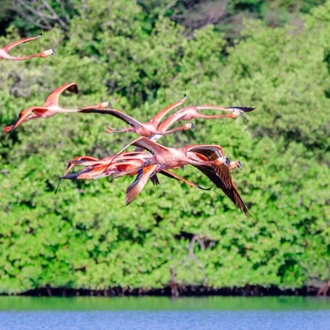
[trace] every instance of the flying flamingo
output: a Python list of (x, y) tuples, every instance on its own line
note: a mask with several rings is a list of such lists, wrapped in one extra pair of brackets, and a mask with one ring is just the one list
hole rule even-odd
[[(57, 190), (58, 190), (61, 183), (62, 179), (81, 179), (81, 178), (85, 179), (84, 176), (78, 177), (83, 172), (92, 170), (94, 165), (94, 167), (104, 165), (108, 166), (109, 162), (115, 157), (113, 156), (105, 157), (100, 159), (88, 156), (78, 156), (71, 160), (70, 160), (64, 173), (60, 179), (56, 188), (54, 192), (56, 194)], [(140, 152), (129, 152), (121, 155), (117, 160), (120, 161), (131, 159), (135, 159), (140, 158), (144, 156), (149, 156)], [(73, 173), (72, 175), (68, 175), (68, 172), (76, 165), (87, 166), (87, 169), (79, 172)], [(113, 174), (113, 173), (106, 174), (106, 173), (99, 177), (92, 177), (92, 175), (101, 167), (98, 167), (92, 171), (94, 172), (88, 174), (87, 176), (91, 176), (91, 179), (103, 177)], [(104, 170), (106, 167), (101, 168)]]
[[(65, 173), (62, 175), (65, 176), (75, 165), (88, 166), (104, 165), (108, 164), (112, 160), (114, 156), (110, 156), (106, 157), (100, 159), (88, 156), (78, 156), (71, 160), (70, 160), (68, 164)], [(130, 158), (130, 159), (144, 155), (143, 153), (139, 152), (129, 152), (121, 155), (122, 156), (118, 159), (125, 159)]]
[[(73, 93), (78, 94), (78, 88), (76, 83), (72, 82), (63, 85), (52, 91), (47, 98), (43, 106), (32, 106), (22, 111), (14, 125), (7, 126), (2, 130), (6, 133), (14, 131), (13, 130), (24, 122), (34, 119), (43, 118), (47, 118), (55, 115), (58, 113), (77, 112), (82, 108), (76, 109), (70, 109), (64, 108), (59, 105), (59, 98), (62, 93), (67, 90)], [(108, 102), (104, 102), (97, 105), (93, 105), (89, 107), (94, 108), (100, 108), (98, 109), (106, 108), (109, 104)]]
[(30, 59), (31, 58), (39, 57), (44, 58), (48, 57), (50, 55), (56, 55), (55, 51), (53, 49), (49, 49), (40, 53), (24, 56), (17, 57), (15, 56), (11, 56), (8, 52), (13, 48), (23, 43), (24, 43), (35, 40), (41, 37), (42, 35), (41, 33), (39, 36), (33, 37), (25, 38), (12, 43), (8, 45), (3, 48), (0, 48), (0, 61), (4, 59), (17, 61)]
[(177, 127), (168, 131), (159, 131), (158, 127), (161, 121), (166, 114), (173, 109), (184, 103), (187, 97), (185, 94), (184, 98), (170, 105), (162, 110), (149, 121), (142, 123), (132, 117), (121, 111), (112, 108), (108, 109), (97, 109), (90, 108), (86, 109), (82, 109), (78, 112), (87, 113), (95, 113), (108, 114), (118, 118), (122, 120), (133, 127), (116, 130), (112, 128), (107, 128), (106, 132), (110, 133), (129, 132), (134, 132), (140, 136), (149, 137), (153, 136), (154, 134), (165, 135), (172, 133), (176, 131), (194, 129), (194, 125), (190, 123), (186, 124), (181, 127)]
[[(151, 140), (145, 137), (139, 137), (127, 145), (113, 158), (109, 164), (109, 167), (114, 160), (118, 157), (130, 146), (134, 146), (139, 147), (148, 151), (153, 154), (153, 158), (146, 165), (155, 164), (159, 164), (161, 169), (166, 168), (171, 168), (175, 169), (183, 166), (188, 164), (195, 165), (206, 165), (205, 160), (203, 160), (194, 155), (193, 148), (195, 148), (195, 145), (189, 145), (185, 147), (179, 148), (174, 148), (166, 147)], [(229, 167), (230, 161), (224, 154), (223, 150), (221, 146), (217, 146), (219, 150), (222, 150), (218, 153), (219, 157), (211, 161), (207, 161), (207, 164), (213, 164), (217, 163), (221, 164), (226, 163)]]
[[(248, 210), (243, 201), (231, 177), (230, 168), (241, 167), (241, 163), (238, 161), (230, 163), (228, 158), (224, 156), (223, 148), (218, 145), (189, 145), (185, 147), (177, 149), (173, 148), (168, 148), (146, 138), (142, 137), (136, 139), (129, 144), (135, 146), (142, 148), (150, 152), (154, 155), (152, 162), (147, 161), (144, 167), (139, 170), (138, 176), (131, 186), (129, 186), (126, 192), (127, 204), (133, 201), (142, 190), (149, 177), (161, 169), (176, 168), (189, 164), (193, 165), (208, 177), (218, 188), (222, 189), (227, 196), (231, 199), (233, 203), (247, 215), (249, 215)], [(126, 145), (117, 155), (127, 148)], [(154, 167), (148, 165), (155, 165)]]
[[(221, 146), (213, 145), (190, 145), (180, 148), (170, 148), (161, 145), (144, 137), (140, 137), (133, 141), (119, 152), (112, 160), (109, 165), (129, 146), (134, 146), (139, 147), (148, 151), (154, 156), (144, 162), (144, 164), (139, 170), (137, 179), (133, 183), (127, 190), (126, 201), (127, 205), (133, 201), (141, 191), (148, 180), (150, 176), (162, 170), (171, 168), (176, 169), (185, 165), (190, 164), (197, 167), (202, 166), (214, 165), (226, 167), (228, 168), (228, 173), (221, 179), (225, 181), (225, 187), (229, 190), (234, 189), (229, 170), (230, 160), (225, 156)], [(208, 157), (210, 152), (217, 156), (212, 158)], [(236, 200), (232, 200), (237, 206)], [(226, 191), (223, 191), (231, 198)]]
[[(92, 165), (81, 171), (76, 173), (64, 174), (60, 179), (90, 180), (94, 180), (111, 175), (116, 178), (126, 175), (132, 176), (138, 174), (138, 170), (144, 161), (142, 158), (137, 158), (135, 159), (129, 159), (125, 161), (112, 164), (110, 168), (108, 168), (108, 165), (100, 164)], [(211, 188), (204, 188), (177, 175), (167, 170), (162, 170), (157, 173), (162, 174), (170, 178), (178, 180), (183, 182), (190, 186), (200, 189), (204, 190), (208, 190)], [(154, 185), (158, 185), (160, 183), (155, 172), (151, 177), (148, 177)]]
[[(208, 119), (221, 118), (231, 118), (235, 119), (239, 116), (243, 115), (244, 112), (252, 112), (255, 108), (235, 106), (225, 107), (210, 105), (202, 105), (200, 106), (191, 106), (183, 108), (171, 115), (167, 118), (158, 126), (158, 130), (163, 132), (168, 130), (168, 129), (174, 122), (179, 121), (189, 121), (196, 118)], [(228, 111), (231, 113), (227, 114), (205, 115), (198, 112), (202, 110), (215, 110)], [(160, 134), (154, 134), (151, 139), (156, 142), (161, 136)]]
[[(235, 205), (239, 208), (248, 216), (250, 216), (249, 212), (238, 191), (236, 186), (233, 181), (230, 174), (230, 170), (237, 168), (241, 169), (242, 165), (240, 161), (234, 161), (230, 162), (229, 166), (219, 163), (215, 163), (210, 166), (200, 165), (193, 165), (203, 173), (219, 188), (223, 190), (226, 195), (230, 198)], [(220, 146), (204, 145), (200, 145), (190, 149), (190, 150), (195, 152), (197, 157), (203, 160), (208, 160), (210, 161), (218, 159), (219, 155), (221, 155), (221, 149), (217, 148)]]

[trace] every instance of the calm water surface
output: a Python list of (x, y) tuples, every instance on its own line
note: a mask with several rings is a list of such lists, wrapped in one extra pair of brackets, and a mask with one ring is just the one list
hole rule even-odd
[(52, 298), (8, 297), (0, 297), (0, 330), (23, 329), (75, 330), (114, 329), (242, 329), (291, 329), (295, 330), (316, 329), (330, 329), (330, 299), (314, 298), (278, 297), (273, 298), (265, 297), (258, 298), (252, 297), (247, 298), (235, 297), (183, 298), (177, 299), (145, 297), (138, 298), (132, 297), (108, 298), (104, 297)]

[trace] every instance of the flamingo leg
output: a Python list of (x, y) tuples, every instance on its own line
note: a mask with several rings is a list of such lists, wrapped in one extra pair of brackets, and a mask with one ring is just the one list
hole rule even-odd
[(111, 133), (117, 133), (128, 132), (132, 132), (133, 130), (132, 126), (131, 128), (117, 129), (118, 130), (111, 128), (113, 127), (108, 127), (105, 131), (105, 132), (110, 134)]

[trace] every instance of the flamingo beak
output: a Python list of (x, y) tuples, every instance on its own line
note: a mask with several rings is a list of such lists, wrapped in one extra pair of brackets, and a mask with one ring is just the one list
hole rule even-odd
[(241, 170), (242, 170), (242, 164), (239, 160), (237, 163), (237, 167)]
[(226, 157), (225, 162), (228, 167), (229, 167), (231, 162), (230, 161), (228, 157)]
[(184, 170), (184, 166), (179, 167), (182, 169), (180, 170)]
[(195, 126), (192, 122), (191, 127), (191, 129), (194, 130), (197, 128)]

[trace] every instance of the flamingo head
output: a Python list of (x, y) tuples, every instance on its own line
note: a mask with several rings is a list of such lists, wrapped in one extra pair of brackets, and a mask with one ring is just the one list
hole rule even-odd
[(111, 107), (111, 106), (110, 102), (106, 101), (105, 101), (101, 103), (97, 106), (102, 109), (105, 108)]
[(236, 109), (232, 111), (230, 115), (230, 117), (235, 119), (236, 118), (239, 116), (243, 116), (243, 111), (239, 110), (240, 109)]
[(224, 156), (222, 157), (217, 158), (214, 162), (214, 165), (222, 165), (224, 164), (228, 166), (229, 168), (230, 164), (230, 161), (228, 157)]
[(183, 126), (184, 130), (189, 130), (190, 129), (194, 130), (196, 128), (194, 124), (192, 123), (188, 123)]
[(40, 53), (40, 57), (45, 58), (51, 55), (54, 55), (55, 57), (56, 54), (54, 50), (53, 49), (49, 49)]

